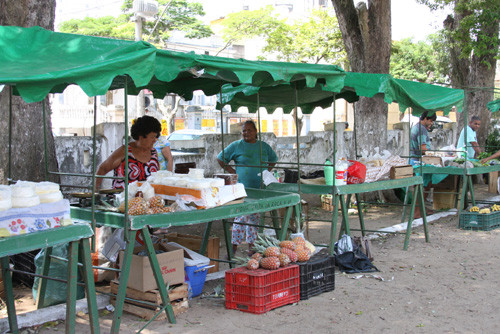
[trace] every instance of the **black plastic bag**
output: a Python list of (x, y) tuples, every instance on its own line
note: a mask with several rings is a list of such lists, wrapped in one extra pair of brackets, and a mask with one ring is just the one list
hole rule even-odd
[(347, 251), (335, 256), (336, 264), (341, 272), (352, 273), (368, 272), (372, 272), (379, 271), (362, 251), (359, 247), (355, 247), (353, 251)]

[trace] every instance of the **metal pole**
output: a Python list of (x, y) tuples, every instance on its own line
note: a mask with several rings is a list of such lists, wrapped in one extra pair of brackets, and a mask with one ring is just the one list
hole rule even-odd
[(9, 181), (12, 177), (11, 171), (12, 171), (12, 120), (12, 86), (9, 86), (9, 120), (8, 141), (8, 171), (7, 175)]
[(92, 130), (93, 142), (92, 146), (93, 152), (92, 177), (92, 200), (91, 204), (92, 208), (91, 227), (94, 232), (94, 234), (91, 239), (91, 248), (94, 253), (96, 244), (95, 239), (96, 231), (95, 208), (96, 180), (96, 151), (96, 132), (97, 112), (97, 108), (96, 95), (93, 99), (94, 122), (93, 131)]
[[(138, 93), (137, 97), (136, 104), (137, 111), (136, 109), (136, 118), (144, 115), (145, 108), (144, 95), (144, 90), (142, 90)], [(143, 19), (141, 16), (135, 15), (135, 41), (142, 41), (142, 29)]]
[(260, 91), (261, 90), (257, 91), (257, 113), (259, 129), (258, 128), (259, 142), (259, 152), (260, 164), (259, 162), (260, 168), (261, 180), (260, 184), (260, 188), (262, 188), (263, 180), (263, 173), (264, 169), (263, 168), (262, 149), (262, 137), (260, 123), (261, 125), (260, 118)]
[(296, 81), (294, 85), (295, 99), (295, 116), (296, 136), (297, 154), (298, 182), (298, 189), (299, 195), (301, 192), (301, 185), (300, 178), (301, 180), (300, 157), (300, 143), (299, 138), (298, 117), (298, 95), (297, 84)]

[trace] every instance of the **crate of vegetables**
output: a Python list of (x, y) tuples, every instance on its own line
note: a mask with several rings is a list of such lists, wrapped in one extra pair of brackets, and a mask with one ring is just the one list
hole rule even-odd
[(332, 255), (318, 253), (306, 262), (299, 263), (300, 279), (300, 300), (306, 300), (313, 296), (326, 292), (331, 291), (335, 289), (335, 257)]
[(272, 270), (262, 269), (250, 270), (245, 267), (239, 267), (226, 271), (225, 276), (225, 305), (227, 309), (237, 309), (241, 311), (257, 314), (265, 313), (278, 307), (297, 302), (300, 300), (300, 291), (299, 266), (291, 264), (287, 266)]
[(492, 230), (500, 227), (500, 205), (495, 204), (489, 208), (483, 208), (481, 209), (476, 206), (470, 208), (467, 213), (465, 211), (460, 214), (459, 221), (459, 226), (461, 229), (476, 230)]

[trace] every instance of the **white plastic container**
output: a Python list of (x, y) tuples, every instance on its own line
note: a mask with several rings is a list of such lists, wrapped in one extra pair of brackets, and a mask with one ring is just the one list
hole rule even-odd
[(346, 159), (342, 158), (338, 160), (337, 161), (335, 165), (335, 185), (346, 185), (347, 183), (347, 175), (348, 163)]

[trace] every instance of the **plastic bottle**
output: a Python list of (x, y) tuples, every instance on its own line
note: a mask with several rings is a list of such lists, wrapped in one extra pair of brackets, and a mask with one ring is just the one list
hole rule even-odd
[(281, 179), (279, 174), (277, 170), (275, 170), (274, 175), (274, 176), (278, 182), (282, 183), (281, 182)]
[(347, 183), (347, 175), (348, 163), (346, 159), (344, 158), (340, 158), (342, 159), (338, 159), (335, 165), (335, 184), (338, 185), (346, 185)]
[(333, 171), (333, 165), (332, 163), (328, 158), (325, 163), (324, 169), (325, 181), (326, 185), (333, 185), (333, 178), (334, 180)]

